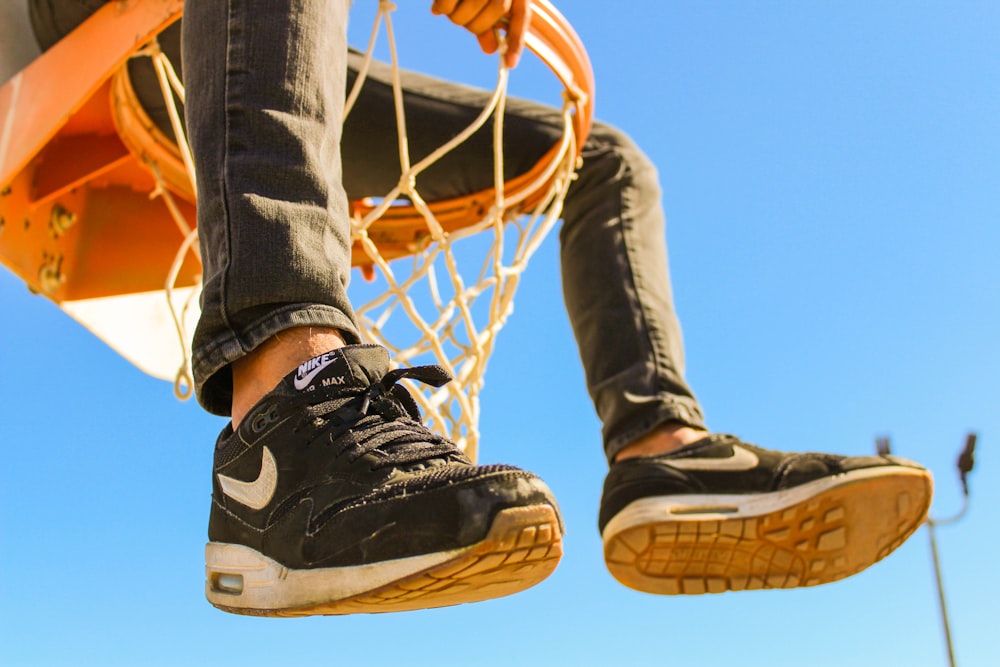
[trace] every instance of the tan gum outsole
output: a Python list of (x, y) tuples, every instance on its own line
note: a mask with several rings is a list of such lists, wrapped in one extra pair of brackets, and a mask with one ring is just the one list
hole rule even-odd
[(865, 479), (834, 486), (803, 501), (759, 515), (728, 518), (717, 512), (691, 515), (673, 514), (665, 519), (627, 528), (605, 536), (605, 561), (610, 572), (620, 583), (639, 591), (666, 595), (715, 593), (740, 590), (781, 589), (823, 584), (851, 576), (879, 561), (901, 545), (925, 520), (932, 494), (931, 474), (910, 468), (905, 473)]
[(482, 541), (458, 552), (453, 558), (374, 589), (342, 599), (291, 608), (265, 609), (229, 606), (210, 600), (217, 607), (225, 611), (240, 614), (283, 617), (395, 612), (447, 606), (496, 598), (520, 592), (542, 581), (554, 571), (562, 555), (562, 533), (556, 511), (549, 505), (505, 509), (497, 514), (487, 535)]

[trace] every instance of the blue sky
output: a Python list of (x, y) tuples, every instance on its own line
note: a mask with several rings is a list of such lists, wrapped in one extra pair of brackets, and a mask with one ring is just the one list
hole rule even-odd
[[(953, 461), (968, 429), (981, 434), (971, 509), (962, 523), (938, 531), (959, 664), (991, 665), (998, 590), (993, 563), (999, 547), (989, 509), (1000, 501), (996, 458), (1000, 364), (1000, 229), (1000, 5), (994, 2), (860, 2), (563, 1), (560, 6), (585, 41), (597, 74), (597, 116), (628, 131), (659, 167), (663, 186), (675, 298), (685, 331), (689, 377), (713, 428), (777, 449), (867, 453), (878, 435), (891, 435), (896, 453), (924, 462), (936, 475), (935, 516), (952, 514), (961, 500)], [(211, 447), (224, 422), (172, 397), (169, 384), (144, 376), (7, 271), (1, 271), (0, 384), (0, 567), (0, 663), (16, 665), (242, 665), (272, 664), (375, 665), (825, 665), (946, 665), (925, 528), (888, 559), (852, 579), (813, 589), (663, 599), (618, 586), (603, 567), (595, 514), (606, 463), (561, 300), (555, 234), (541, 247), (524, 280), (490, 366), (482, 402), (482, 460), (511, 462), (541, 474), (560, 498), (568, 529), (563, 562), (551, 579), (518, 596), (480, 604), (396, 615), (270, 620), (225, 615), (203, 601), (203, 549), (210, 494)], [(422, 1), (402, 2), (396, 22), (404, 65), (473, 82), (490, 82), (495, 65), (476, 54), (472, 38), (430, 14)], [(523, 95), (551, 100), (555, 89), (542, 69), (527, 61), (514, 73), (513, 90)], [(358, 0), (351, 33), (359, 44), (368, 33), (369, 0)]]

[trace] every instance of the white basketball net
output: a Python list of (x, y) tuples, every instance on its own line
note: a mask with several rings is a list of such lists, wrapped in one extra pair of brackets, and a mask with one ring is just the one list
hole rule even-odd
[[(378, 36), (384, 31), (390, 48), (399, 148), (400, 177), (397, 186), (377, 199), (370, 213), (352, 219), (352, 235), (370, 259), (375, 271), (367, 283), (355, 280), (350, 294), (365, 341), (386, 347), (395, 366), (439, 364), (456, 378), (437, 390), (415, 382), (408, 386), (431, 428), (450, 438), (473, 459), (478, 448), (479, 395), (483, 387), (485, 368), (499, 332), (512, 312), (514, 292), (529, 260), (560, 216), (562, 203), (575, 172), (577, 149), (572, 124), (574, 101), (569, 93), (563, 106), (564, 129), (556, 157), (545, 172), (515, 200), (504, 196), (502, 137), (508, 74), (501, 54), (496, 86), (489, 103), (469, 128), (414, 165), (409, 156), (399, 68), (391, 17), (393, 3), (382, 0), (374, 22), (364, 64), (347, 98), (345, 113), (349, 113), (364, 83)], [(494, 118), (494, 186), (497, 196), (480, 221), (456, 231), (446, 232), (415, 186), (418, 175), (481, 128), (490, 118)], [(411, 257), (387, 261), (369, 235), (373, 224), (403, 198), (420, 212), (426, 224), (427, 236)], [(152, 169), (159, 185), (153, 196), (162, 195), (186, 237), (165, 288), (185, 351), (185, 361), (175, 384), (178, 395), (189, 396), (191, 383), (187, 351), (188, 340), (171, 293), (184, 254), (197, 248), (191, 225), (184, 221), (156, 167)], [(183, 101), (183, 91), (169, 61), (154, 44), (142, 52), (154, 59), (165, 98), (172, 101), (171, 89)], [(172, 121), (192, 183), (194, 175), (178, 113), (172, 113)], [(528, 194), (542, 190), (544, 195), (530, 211), (519, 206)]]

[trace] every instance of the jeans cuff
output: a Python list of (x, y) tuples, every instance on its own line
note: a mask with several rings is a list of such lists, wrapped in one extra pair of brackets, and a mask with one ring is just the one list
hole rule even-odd
[(232, 375), (230, 365), (281, 331), (291, 328), (309, 326), (338, 329), (349, 345), (361, 342), (360, 335), (352, 319), (336, 308), (318, 304), (292, 304), (273, 311), (244, 329), (239, 335), (230, 330), (193, 352), (192, 361), (196, 393), (200, 404), (210, 413), (221, 416), (230, 416), (233, 396)]
[(613, 462), (615, 456), (628, 445), (640, 438), (650, 433), (658, 427), (669, 422), (676, 422), (697, 429), (706, 430), (702, 413), (698, 404), (694, 399), (685, 397), (674, 397), (662, 403), (653, 413), (644, 411), (643, 418), (635, 423), (618, 427), (613, 434), (605, 428), (605, 452), (609, 463)]

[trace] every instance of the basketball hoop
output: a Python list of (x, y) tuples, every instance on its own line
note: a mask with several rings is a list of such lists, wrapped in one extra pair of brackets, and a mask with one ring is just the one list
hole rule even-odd
[[(176, 330), (184, 345), (173, 344), (175, 361), (180, 347), (184, 369), (175, 382), (179, 394), (189, 390), (187, 333), (195, 315), (191, 306), (200, 274), (195, 235), (193, 168), (175, 101), (183, 102), (183, 87), (154, 37), (181, 16), (182, 0), (148, 0), (142, 3), (109, 3), (0, 90), (0, 213), (7, 233), (0, 234), (0, 259), (35, 290), (44, 293), (144, 370), (164, 377), (162, 330)], [(495, 89), (486, 108), (466, 130), (414, 165), (400, 140), (400, 177), (396, 187), (377, 198), (352, 202), (353, 261), (372, 282), (362, 303), (351, 295), (366, 340), (389, 348), (395, 364), (439, 363), (455, 376), (455, 381), (436, 391), (410, 386), (431, 427), (449, 436), (473, 458), (477, 453), (478, 397), (495, 339), (512, 310), (514, 291), (530, 258), (556, 222), (592, 121), (593, 76), (584, 47), (567, 22), (546, 0), (533, 0), (533, 16), (526, 44), (552, 71), (563, 89), (563, 137), (526, 173), (503, 179), (503, 117), (508, 71), (500, 64)], [(487, 190), (444, 201), (425, 201), (415, 185), (417, 176), (492, 119), (494, 130), (494, 185)], [(122, 321), (111, 315), (108, 302), (153, 294), (169, 305), (174, 328), (155, 321), (160, 337), (153, 350), (139, 350), (139, 341), (121, 342)], [(175, 143), (145, 113), (123, 64), (129, 57), (148, 57), (153, 61), (172, 122)], [(376, 38), (384, 29), (392, 56), (397, 121), (402, 138), (406, 136), (390, 2), (381, 1), (364, 63), (347, 101), (347, 114), (364, 81)], [(73, 65), (73, 90), (59, 93), (50, 83)], [(86, 158), (66, 165), (64, 158), (86, 149)], [(88, 51), (82, 74), (76, 55)]]

